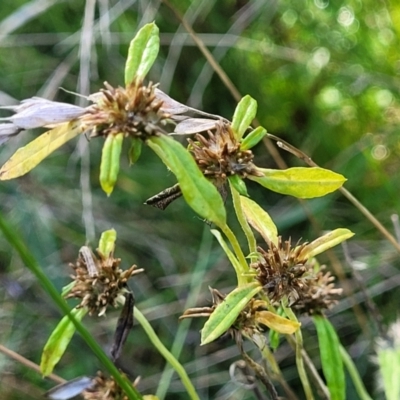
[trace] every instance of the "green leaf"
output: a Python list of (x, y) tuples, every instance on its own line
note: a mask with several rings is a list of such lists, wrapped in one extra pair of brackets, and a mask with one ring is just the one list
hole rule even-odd
[(148, 139), (148, 144), (174, 174), (177, 178), (182, 193), (186, 201), (192, 209), (202, 217), (220, 227), (225, 226), (226, 222), (226, 213), (222, 199), (218, 191), (214, 185), (204, 177), (190, 154), (180, 143), (165, 135), (155, 136)]
[(267, 133), (266, 129), (262, 127), (258, 127), (252, 131), (243, 139), (241, 143), (240, 148), (242, 151), (248, 150), (255, 146), (256, 145), (264, 138)]
[(120, 156), (124, 137), (122, 132), (117, 134), (109, 134), (106, 139), (103, 146), (102, 153), (100, 168), (100, 174), (99, 178), (101, 186), (105, 193), (109, 196), (112, 192), (116, 183), (120, 167)]
[(257, 103), (251, 96), (247, 95), (241, 99), (236, 108), (233, 116), (232, 123), (232, 129), (235, 134), (235, 138), (239, 141), (242, 137), (246, 130), (250, 125), (256, 115), (257, 109)]
[(338, 228), (326, 234), (310, 243), (303, 248), (298, 257), (303, 258), (310, 258), (315, 256), (333, 247), (347, 239), (352, 237), (355, 234), (349, 230), (345, 228)]
[(331, 396), (331, 400), (345, 400), (346, 396), (346, 386), (344, 368), (340, 350), (340, 342), (335, 330), (329, 321), (324, 316), (314, 316), (313, 320), (317, 330), (319, 345), (322, 368)]
[(217, 306), (203, 327), (201, 335), (201, 346), (211, 342), (219, 337), (227, 331), (234, 323), (242, 310), (243, 310), (251, 299), (262, 289), (258, 282), (254, 282), (235, 289), (227, 295), (223, 302)]
[[(243, 271), (239, 261), (234, 254), (227, 245), (219, 231), (212, 229), (211, 232), (216, 238), (227, 256), (232, 265), (237, 273), (239, 273), (239, 271)], [(247, 264), (246, 267), (247, 269)]]
[(260, 207), (257, 203), (250, 199), (246, 197), (241, 196), (240, 201), (243, 211), (248, 222), (255, 230), (259, 232), (266, 242), (267, 243), (271, 242), (277, 245), (278, 243), (278, 232), (276, 226), (267, 212)]
[(138, 160), (141, 154), (142, 148), (142, 140), (137, 138), (132, 138), (131, 141), (131, 147), (129, 151), (129, 161), (130, 165), (131, 165), (135, 164)]
[[(76, 329), (76, 327), (70, 319), (68, 315), (65, 315), (62, 319), (52, 333), (47, 342), (43, 350), (40, 365), (40, 369), (43, 376), (47, 376), (52, 373), (55, 366), (59, 361), (63, 355)], [(80, 322), (87, 312), (86, 308), (75, 309), (71, 310), (71, 314)]]
[(346, 180), (343, 176), (332, 171), (317, 167), (305, 168), (307, 167), (295, 167), (284, 170), (264, 169), (257, 169), (265, 175), (262, 177), (248, 176), (248, 178), (271, 190), (282, 194), (289, 195), (300, 198), (311, 198), (320, 197), (332, 192), (341, 187)]
[(276, 350), (278, 348), (280, 340), (280, 334), (276, 331), (272, 329), (270, 329), (269, 334), (269, 346), (270, 346), (272, 350)]
[(0, 170), (0, 180), (7, 180), (16, 178), (24, 175), (35, 167), (44, 159), (54, 151), (65, 143), (81, 133), (82, 133), (82, 128), (79, 122), (73, 121), (75, 122), (64, 123), (51, 130), (46, 132), (15, 152), (13, 156), (6, 162)]
[(104, 257), (106, 258), (110, 256), (114, 251), (117, 234), (115, 230), (113, 229), (109, 229), (111, 230), (104, 231), (101, 235), (99, 242), (98, 252)]
[(71, 291), (74, 286), (76, 282), (75, 280), (71, 282), (67, 285), (62, 288), (61, 295), (63, 297), (67, 296), (70, 291)]
[(237, 175), (236, 174), (228, 177), (229, 180), (232, 185), (237, 191), (240, 195), (248, 197), (248, 195), (246, 185), (243, 179)]
[(131, 42), (128, 52), (128, 55), (125, 68), (125, 85), (127, 86), (135, 82), (138, 83), (142, 81), (147, 74), (156, 59), (159, 49), (159, 30), (155, 23), (149, 23), (142, 27)]

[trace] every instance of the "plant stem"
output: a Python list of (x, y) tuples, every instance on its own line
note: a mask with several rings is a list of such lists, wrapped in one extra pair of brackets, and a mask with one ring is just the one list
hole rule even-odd
[(135, 306), (134, 310), (134, 314), (136, 319), (140, 324), (148, 336), (153, 345), (173, 368), (181, 378), (182, 382), (186, 389), (190, 399), (195, 400), (200, 400), (200, 399), (184, 368), (168, 349), (164, 345), (160, 340), (153, 329), (150, 324), (142, 313)]
[(247, 279), (246, 276), (249, 272), (249, 268), (245, 257), (243, 253), (239, 243), (236, 237), (226, 223), (220, 227), (223, 232), (228, 239), (239, 261), (241, 268), (237, 276), (238, 280), (238, 286), (241, 286), (247, 283)]
[(241, 206), (240, 200), (240, 196), (236, 189), (232, 185), (229, 180), (229, 182), (232, 195), (233, 203), (236, 215), (244, 233), (245, 233), (247, 240), (250, 254), (255, 253), (257, 245), (256, 244), (256, 240), (254, 235), (246, 219)]
[[(307, 400), (312, 400), (314, 399), (311, 387), (304, 367), (302, 352), (303, 346), (303, 341), (302, 336), (301, 329), (299, 329), (295, 332), (296, 344), (296, 363), (298, 371), (303, 387)], [(284, 306), (284, 310), (289, 319), (293, 321), (298, 322), (297, 318), (293, 312), (290, 307)]]
[(263, 357), (268, 363), (270, 367), (273, 379), (279, 382), (285, 392), (288, 399), (291, 400), (298, 400), (298, 398), (287, 383), (284, 377), (274, 356), (270, 350), (265, 336), (261, 335), (259, 337), (260, 340), (254, 340), (254, 337), (248, 337), (254, 343), (255, 343)]
[(0, 229), (9, 243), (17, 252), (24, 263), (35, 276), (52, 300), (59, 308), (63, 313), (69, 317), (82, 337), (93, 352), (123, 390), (130, 400), (139, 400), (143, 398), (132, 385), (121, 374), (99, 345), (83, 325), (72, 314), (68, 305), (51, 282), (43, 271), (18, 234), (3, 218), (0, 213)]
[[(184, 310), (194, 306), (202, 288), (201, 282), (203, 282), (204, 276), (207, 270), (206, 267), (209, 261), (209, 257), (211, 249), (212, 242), (208, 227), (206, 224), (203, 231), (203, 235), (200, 247), (198, 251), (198, 256), (191, 279), (189, 294), (184, 306)], [(171, 350), (171, 352), (177, 359), (180, 356), (190, 324), (191, 319), (180, 321)], [(161, 400), (165, 397), (168, 388), (174, 371), (168, 363), (164, 369), (157, 389), (156, 396)]]
[(354, 363), (345, 349), (341, 344), (340, 347), (340, 351), (343, 362), (347, 369), (352, 380), (356, 390), (361, 400), (372, 400), (365, 388), (365, 387)]

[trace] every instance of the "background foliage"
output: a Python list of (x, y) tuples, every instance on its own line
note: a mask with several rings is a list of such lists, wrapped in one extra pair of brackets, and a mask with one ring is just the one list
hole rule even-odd
[[(391, 215), (399, 212), (400, 142), (398, 138), (400, 69), (400, 4), (394, 1), (264, 0), (207, 0), (177, 1), (172, 2), (203, 40), (242, 95), (249, 94), (258, 101), (258, 120), (271, 132), (303, 150), (322, 166), (347, 176), (346, 188), (362, 201), (382, 223), (392, 230)], [(179, 324), (184, 333), (181, 360), (203, 399), (252, 399), (252, 395), (229, 381), (228, 366), (238, 358), (237, 348), (227, 339), (199, 348), (201, 320), (178, 322), (189, 296), (193, 306), (209, 303), (208, 284), (225, 293), (234, 283), (227, 260), (203, 223), (181, 199), (164, 212), (142, 204), (148, 197), (175, 183), (174, 178), (146, 147), (138, 165), (132, 169), (124, 159), (116, 188), (108, 200), (97, 182), (102, 140), (92, 140), (89, 147), (85, 139), (70, 141), (23, 178), (1, 184), (1, 212), (16, 227), (48, 275), (60, 289), (68, 281), (69, 263), (75, 260), (80, 246), (88, 242), (95, 247), (101, 232), (112, 227), (118, 231), (117, 253), (126, 268), (134, 263), (146, 270), (132, 282), (138, 308), (142, 310), (168, 348), (173, 344)], [(161, 52), (149, 76), (164, 91), (182, 103), (230, 118), (237, 103), (167, 6), (159, 1), (109, 0), (65, 1), (38, 0), (3, 1), (0, 10), (0, 105), (9, 105), (34, 95), (75, 103), (76, 97), (58, 88), (85, 94), (97, 91), (105, 80), (114, 86), (123, 83), (123, 70), (129, 42), (142, 24), (155, 20), (160, 29)], [(249, 194), (268, 210), (283, 236), (312, 241), (321, 231), (345, 226), (357, 234), (349, 243), (349, 251), (370, 297), (377, 303), (385, 326), (397, 318), (396, 287), (400, 284), (398, 253), (346, 199), (338, 193), (304, 203), (257, 188), (248, 182)], [(61, 316), (4, 239), (0, 236), (0, 343), (37, 362), (47, 337)], [(340, 277), (344, 300), (332, 310), (331, 319), (374, 398), (379, 398), (372, 355), (378, 325), (365, 304), (365, 297), (339, 247), (322, 260)], [(165, 362), (154, 350), (138, 326), (131, 335), (120, 365), (133, 376), (142, 375), (140, 390), (154, 392)], [(3, 399), (38, 399), (53, 383), (0, 354), (0, 391)], [(82, 375), (93, 375), (100, 366), (77, 335), (56, 372), (67, 379)], [(285, 344), (279, 348), (277, 357), (291, 386), (298, 387), (293, 351)], [(118, 312), (112, 317), (92, 325), (92, 333), (105, 348), (110, 345)], [(32, 131), (16, 137), (0, 150), (1, 165), (16, 149), (39, 133)], [(277, 165), (262, 143), (255, 149), (257, 164), (271, 169)], [(305, 344), (311, 355), (315, 354), (315, 332), (305, 318)], [(178, 379), (172, 381), (169, 398), (186, 398)], [(279, 152), (291, 167), (303, 164), (287, 153)], [(86, 44), (92, 33), (95, 44), (91, 47)], [(353, 389), (348, 387), (348, 398), (352, 398)]]

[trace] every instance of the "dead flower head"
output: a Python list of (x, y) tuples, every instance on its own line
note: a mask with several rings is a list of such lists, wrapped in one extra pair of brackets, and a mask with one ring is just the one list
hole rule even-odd
[(92, 253), (88, 247), (84, 246), (81, 250), (78, 258), (75, 264), (69, 264), (75, 271), (75, 275), (70, 276), (74, 279), (75, 284), (65, 298), (80, 298), (81, 302), (78, 307), (87, 307), (90, 315), (97, 313), (99, 316), (104, 315), (108, 306), (117, 307), (118, 303), (124, 303), (125, 299), (124, 294), (128, 291), (127, 286), (128, 279), (132, 276), (143, 271), (143, 269), (136, 269), (136, 265), (131, 266), (128, 270), (122, 270), (119, 266), (122, 260), (118, 258), (114, 258), (112, 253), (107, 257), (103, 257), (100, 253), (98, 258)]
[(240, 144), (236, 139), (233, 131), (228, 123), (220, 121), (215, 124), (215, 132), (208, 131), (208, 138), (199, 133), (195, 135), (196, 141), (189, 139), (189, 149), (203, 173), (207, 177), (219, 183), (224, 183), (226, 178), (235, 174), (242, 178), (246, 178), (249, 175), (259, 176), (260, 174), (253, 163), (254, 156), (251, 150), (240, 150)]
[(304, 292), (301, 298), (292, 306), (301, 314), (305, 314), (309, 315), (322, 314), (324, 310), (331, 308), (338, 303), (338, 299), (342, 292), (342, 288), (335, 288), (334, 282), (335, 278), (328, 272), (324, 272), (325, 266), (321, 266), (319, 271), (314, 276), (308, 280), (308, 290)]
[[(99, 371), (96, 376), (93, 380), (90, 388), (86, 389), (82, 394), (84, 400), (129, 400), (129, 398), (122, 389), (115, 381), (113, 377), (107, 378), (103, 373)], [(133, 384), (134, 387), (138, 384), (138, 378)]]
[(165, 133), (161, 126), (170, 115), (161, 110), (164, 101), (157, 98), (155, 91), (155, 86), (150, 82), (148, 86), (131, 84), (125, 88), (121, 87), (114, 88), (105, 81), (105, 88), (99, 92), (88, 97), (94, 104), (86, 108), (86, 114), (80, 118), (84, 125), (84, 130), (91, 132), (91, 136), (106, 136), (113, 134), (123, 133), (127, 137), (133, 137), (140, 138), (144, 140), (150, 136)]
[(306, 256), (302, 256), (302, 250), (308, 245), (306, 243), (292, 247), (290, 239), (282, 243), (282, 238), (278, 236), (278, 244), (270, 243), (267, 251), (258, 246), (258, 250), (260, 256), (258, 261), (251, 264), (256, 273), (256, 278), (262, 285), (266, 294), (273, 303), (277, 305), (282, 299), (287, 298), (289, 302), (295, 309), (302, 313), (314, 314), (319, 313), (337, 303), (336, 298), (343, 290), (334, 288), (334, 277), (328, 272), (324, 274), (320, 268), (316, 268), (313, 259), (309, 260)]

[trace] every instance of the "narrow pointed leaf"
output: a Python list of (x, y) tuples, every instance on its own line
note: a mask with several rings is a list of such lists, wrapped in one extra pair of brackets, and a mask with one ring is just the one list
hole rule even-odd
[(227, 295), (223, 302), (218, 305), (205, 324), (201, 333), (201, 346), (211, 342), (219, 337), (227, 331), (234, 323), (242, 310), (245, 308), (248, 303), (261, 289), (261, 287), (257, 281), (235, 289)]
[(246, 197), (241, 196), (240, 200), (243, 211), (248, 222), (254, 229), (258, 231), (267, 243), (271, 242), (277, 245), (278, 241), (278, 232), (276, 226), (267, 212), (260, 207), (257, 203), (250, 199)]
[(236, 174), (228, 177), (228, 178), (232, 185), (241, 196), (244, 196), (249, 197), (247, 190), (246, 184), (245, 184), (244, 180), (237, 175)]
[(125, 68), (125, 81), (126, 87), (134, 82), (132, 81), (140, 82), (147, 74), (156, 59), (159, 49), (159, 30), (155, 23), (148, 23), (140, 29), (135, 37), (131, 42), (129, 47), (127, 60)]
[[(40, 367), (43, 376), (47, 376), (52, 373), (55, 366), (59, 361), (63, 355), (76, 330), (75, 326), (68, 316), (69, 315), (65, 315), (50, 336), (43, 350)], [(70, 313), (80, 322), (87, 312), (87, 309), (83, 308), (78, 309), (74, 308)]]
[(284, 170), (262, 169), (257, 169), (265, 175), (263, 177), (249, 176), (248, 178), (271, 190), (282, 194), (289, 195), (299, 198), (311, 198), (320, 197), (332, 192), (341, 187), (346, 180), (343, 176), (332, 171), (317, 167), (306, 168), (304, 167), (295, 167)]
[(236, 107), (232, 121), (232, 130), (234, 131), (236, 139), (240, 140), (248, 127), (256, 116), (257, 108), (257, 102), (250, 96), (246, 94), (241, 100)]
[(266, 129), (262, 127), (257, 127), (257, 128), (250, 132), (242, 141), (240, 147), (240, 149), (244, 151), (250, 149), (256, 145), (264, 138), (267, 133)]
[(55, 150), (82, 132), (82, 128), (79, 122), (74, 121), (74, 122), (65, 123), (51, 130), (46, 132), (29, 143), (25, 146), (17, 150), (15, 154), (6, 162), (0, 170), (0, 180), (7, 180), (16, 178), (24, 175), (38, 165), (38, 164)]
[(148, 144), (174, 174), (178, 178), (179, 186), (186, 201), (192, 209), (202, 217), (220, 227), (225, 226), (226, 220), (226, 214), (223, 201), (215, 186), (205, 178), (197, 166), (193, 158), (190, 154), (181, 144), (169, 137), (162, 135), (162, 136), (148, 138)]
[(116, 183), (120, 167), (120, 155), (122, 150), (123, 138), (124, 138), (122, 132), (117, 134), (109, 134), (106, 139), (103, 146), (102, 153), (100, 168), (100, 173), (99, 178), (101, 186), (105, 193), (109, 196), (112, 192)]
[(314, 316), (313, 320), (317, 330), (319, 345), (322, 368), (332, 400), (345, 400), (346, 396), (346, 386), (343, 362), (341, 357), (340, 346), (340, 342), (335, 330), (329, 321), (324, 316)]
[(301, 324), (295, 321), (292, 321), (277, 314), (273, 313), (269, 311), (260, 311), (256, 313), (256, 320), (260, 323), (279, 333), (284, 334), (292, 334), (300, 328)]
[(132, 138), (131, 143), (131, 147), (129, 151), (129, 164), (131, 165), (135, 164), (138, 160), (141, 154), (142, 148), (142, 144), (143, 144), (142, 140), (141, 140), (137, 138)]
[(98, 251), (105, 257), (109, 257), (111, 253), (113, 253), (115, 247), (115, 243), (117, 235), (115, 229), (109, 229), (111, 230), (104, 231), (101, 235), (99, 242), (99, 244)]
[(211, 232), (216, 238), (227, 256), (232, 265), (237, 272), (242, 270), (239, 261), (234, 254), (230, 249), (227, 244), (224, 240), (220, 232), (216, 230), (212, 229)]
[(278, 348), (280, 340), (280, 334), (276, 331), (272, 329), (269, 332), (268, 339), (269, 337), (269, 346), (270, 346), (272, 350), (276, 350)]
[(349, 230), (345, 228), (339, 228), (328, 233), (310, 243), (304, 247), (299, 255), (300, 258), (310, 258), (315, 256), (339, 244), (345, 240), (354, 236), (354, 233)]

